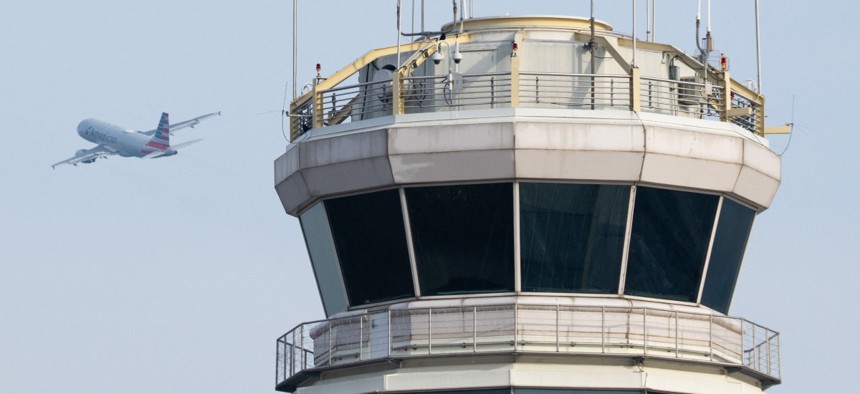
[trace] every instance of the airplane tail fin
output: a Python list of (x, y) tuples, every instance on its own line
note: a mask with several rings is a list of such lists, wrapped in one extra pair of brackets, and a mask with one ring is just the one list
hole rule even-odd
[(147, 146), (161, 150), (169, 148), (170, 144), (169, 117), (168, 113), (164, 112), (161, 116), (158, 126), (155, 133), (150, 141)]

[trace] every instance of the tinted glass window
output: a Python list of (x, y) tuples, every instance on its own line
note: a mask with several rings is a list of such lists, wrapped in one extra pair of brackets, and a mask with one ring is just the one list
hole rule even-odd
[(300, 221), (323, 305), (327, 316), (347, 310), (348, 305), (345, 291), (339, 270), (336, 252), (324, 206), (321, 202), (310, 209), (300, 216)]
[(710, 259), (702, 297), (703, 304), (723, 313), (728, 313), (729, 308), (747, 242), (753, 223), (755, 211), (724, 197)]
[(630, 186), (520, 183), (522, 287), (524, 291), (574, 292), (597, 293), (617, 293), (629, 200)]
[(696, 302), (704, 264), (718, 200), (718, 196), (643, 187), (638, 187), (636, 197), (625, 288), (625, 294), (685, 301)]
[(349, 300), (351, 305), (359, 305), (414, 296), (414, 290), (410, 265), (406, 242), (405, 230), (398, 189), (327, 200), (325, 204)]
[(436, 295), (457, 293), (513, 291), (513, 189), (511, 183), (429, 187), (405, 189), (421, 290), (423, 295)]

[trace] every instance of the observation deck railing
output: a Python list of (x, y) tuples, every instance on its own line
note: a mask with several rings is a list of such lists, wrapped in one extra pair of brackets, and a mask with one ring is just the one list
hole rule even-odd
[(730, 370), (734, 368), (753, 373), (767, 386), (780, 380), (780, 345), (778, 333), (741, 318), (633, 307), (579, 307), (575, 306), (506, 304), (502, 305), (376, 311), (347, 317), (303, 323), (277, 339), (276, 387), (290, 389), (308, 373), (329, 368), (379, 360), (484, 354), (536, 354), (599, 355), (672, 359), (720, 365)]
[(728, 72), (710, 71), (706, 79), (700, 75), (675, 79), (661, 79), (640, 75), (637, 69), (626, 74), (571, 74), (544, 72), (519, 71), (518, 57), (511, 57), (511, 71), (489, 73), (432, 75), (428, 76), (411, 75), (414, 70), (436, 50), (435, 41), (410, 43), (413, 54), (404, 64), (410, 64), (393, 73), (391, 80), (349, 84), (343, 84), (362, 67), (380, 56), (391, 53), (392, 48), (383, 48), (369, 53), (328, 79), (317, 78), (313, 89), (291, 103), (291, 139), (295, 139), (311, 129), (391, 115), (476, 109), (513, 108), (623, 109), (702, 119), (710, 119), (733, 123), (755, 134), (764, 135), (764, 98), (758, 93), (731, 79)]

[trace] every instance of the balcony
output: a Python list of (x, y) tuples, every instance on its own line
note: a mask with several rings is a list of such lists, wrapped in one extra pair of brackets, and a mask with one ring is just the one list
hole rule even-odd
[(582, 356), (652, 358), (714, 365), (753, 376), (765, 388), (780, 382), (780, 344), (777, 332), (740, 318), (638, 307), (614, 307), (506, 304), (481, 306), (390, 310), (363, 313), (346, 317), (303, 323), (277, 339), (276, 387), (281, 391), (294, 391), (297, 385), (316, 372), (363, 363), (431, 357), (449, 357), (500, 354), (555, 354), (565, 356)]

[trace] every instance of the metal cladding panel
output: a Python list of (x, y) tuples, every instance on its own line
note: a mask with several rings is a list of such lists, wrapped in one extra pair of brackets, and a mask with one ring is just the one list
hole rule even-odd
[(547, 388), (570, 387), (598, 389), (639, 388), (642, 384), (642, 378), (639, 373), (634, 373), (633, 367), (601, 366), (591, 366), (586, 370), (572, 370), (565, 371), (535, 370), (543, 366), (524, 365), (522, 368), (518, 368), (511, 371), (511, 382), (513, 386), (528, 387), (543, 387)]
[(276, 190), (281, 201), (282, 205), (287, 213), (295, 216), (302, 207), (311, 200), (312, 196), (300, 172), (292, 175), (275, 186)]
[(654, 153), (712, 161), (741, 164), (744, 157), (743, 151), (744, 145), (744, 140), (733, 136), (700, 132), (692, 132), (666, 128), (646, 126), (646, 148), (649, 153)]
[(387, 155), (387, 129), (338, 135), (309, 140), (301, 143), (301, 162), (302, 168), (310, 168), (351, 161), (383, 156)]
[(509, 366), (498, 366), (494, 369), (492, 364), (483, 364), (479, 369), (471, 370), (460, 367), (435, 368), (425, 372), (410, 372), (386, 375), (386, 391), (439, 390), (461, 390), (466, 389), (511, 386)]
[(734, 136), (697, 132), (674, 130), (663, 127), (646, 127), (646, 153), (640, 181), (649, 183), (726, 192), (732, 191), (741, 168), (743, 157), (744, 140)]
[(394, 181), (391, 174), (391, 170), (387, 157), (373, 158), (346, 162), (319, 167), (308, 168), (302, 172), (307, 183), (307, 187), (311, 194), (318, 197), (328, 195), (382, 187), (392, 185)]
[(780, 184), (780, 181), (749, 167), (744, 167), (740, 173), (736, 184), (734, 188), (733, 193), (765, 208), (771, 205)]
[(545, 123), (523, 122), (516, 124), (516, 149), (566, 150), (597, 151), (642, 152), (644, 145), (641, 126), (637, 125), (602, 123)]
[(634, 182), (638, 180), (642, 162), (642, 152), (602, 151), (544, 150), (516, 150), (516, 178), (529, 179), (587, 180), (605, 180), (625, 182)]
[(476, 124), (426, 126), (410, 128), (394, 128), (389, 131), (389, 140), (388, 153), (392, 155), (471, 151), (513, 149), (513, 123), (484, 123)]
[(294, 144), (290, 144), (284, 154), (275, 160), (274, 165), (275, 184), (277, 184), (285, 180), (285, 179), (301, 169), (300, 154), (299, 145)]
[(726, 192), (731, 192), (735, 185), (741, 166), (740, 164), (710, 161), (686, 157), (647, 153), (642, 170), (641, 181), (646, 183), (686, 188), (690, 188)]
[(495, 180), (500, 179), (512, 179), (514, 175), (514, 155), (513, 150), (485, 150), (481, 151), (447, 152), (401, 155), (391, 155), (390, 160), (395, 183), (401, 184), (437, 182)]
[(744, 140), (743, 162), (745, 166), (758, 171), (765, 175), (778, 181), (781, 179), (781, 158), (768, 149), (752, 141)]
[(343, 393), (376, 393), (384, 391), (385, 383), (385, 377), (380, 374), (365, 376), (357, 376), (351, 375), (338, 378), (329, 378), (318, 382), (311, 386), (301, 387), (294, 392), (297, 394), (320, 394)]
[(523, 122), (516, 125), (516, 174), (518, 178), (539, 179), (602, 180), (633, 182), (638, 180), (642, 162), (644, 140), (640, 126), (624, 124), (568, 123), (541, 123)]
[(383, 129), (360, 133), (346, 134), (302, 142), (301, 158), (303, 177), (312, 196), (317, 197), (328, 195), (391, 185), (393, 180), (387, 158), (387, 130)]

